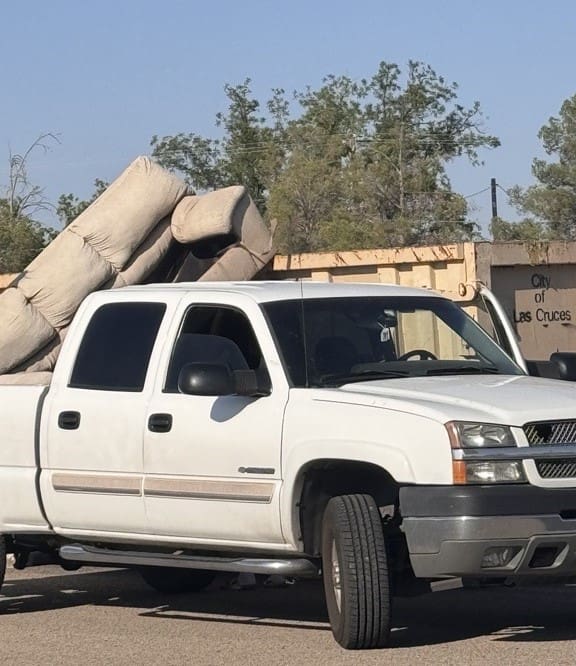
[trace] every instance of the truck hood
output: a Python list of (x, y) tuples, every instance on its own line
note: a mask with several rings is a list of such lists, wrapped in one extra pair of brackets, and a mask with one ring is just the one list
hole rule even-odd
[(530, 421), (576, 419), (576, 383), (523, 376), (493, 375), (477, 375), (471, 376), (456, 375), (443, 377), (419, 377), (379, 380), (345, 385), (336, 389), (324, 391), (319, 399), (339, 402), (354, 403), (417, 414), (443, 423), (452, 420), (460, 420), (488, 422), (519, 426)]

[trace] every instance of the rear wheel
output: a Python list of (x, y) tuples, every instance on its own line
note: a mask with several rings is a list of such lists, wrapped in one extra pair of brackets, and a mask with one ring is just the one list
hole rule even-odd
[(6, 568), (6, 541), (4, 536), (0, 535), (0, 592), (2, 587), (4, 580)]
[(327, 606), (332, 631), (337, 642), (346, 649), (365, 649), (385, 647), (388, 643), (390, 631), (391, 600), (386, 549), (380, 513), (372, 496), (356, 494), (334, 497), (329, 501), (324, 515), (322, 541), (322, 567)]
[(203, 590), (206, 587), (214, 580), (215, 576), (213, 572), (209, 571), (162, 567), (145, 567), (139, 570), (143, 578), (146, 583), (159, 592), (166, 594), (176, 594), (196, 592)]

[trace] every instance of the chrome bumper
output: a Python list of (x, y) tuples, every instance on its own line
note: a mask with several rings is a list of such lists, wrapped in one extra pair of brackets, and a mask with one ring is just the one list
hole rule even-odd
[[(576, 520), (565, 521), (555, 516), (507, 516), (499, 517), (420, 518), (404, 519), (403, 526), (407, 539), (411, 563), (417, 577), (432, 578), (447, 576), (465, 577), (470, 576), (576, 576)], [(503, 565), (495, 565), (489, 558), (498, 554), (510, 559)]]
[(417, 577), (428, 578), (454, 576), (458, 577), (559, 576), (576, 576), (576, 489), (547, 489), (524, 484), (505, 486), (453, 486), (407, 487), (400, 490), (400, 509), (403, 517), (402, 528), (405, 534), (412, 566)]

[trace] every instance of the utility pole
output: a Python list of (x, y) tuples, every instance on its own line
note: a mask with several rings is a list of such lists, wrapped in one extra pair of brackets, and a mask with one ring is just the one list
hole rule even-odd
[(491, 191), (492, 213), (492, 220), (498, 217), (497, 206), (497, 184), (495, 178), (491, 178), (491, 182), (490, 187)]

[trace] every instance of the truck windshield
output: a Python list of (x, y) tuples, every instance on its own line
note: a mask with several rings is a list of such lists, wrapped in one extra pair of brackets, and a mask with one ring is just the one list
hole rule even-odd
[(294, 387), (338, 386), (346, 383), (378, 379), (441, 375), (496, 374), (515, 375), (524, 373), (462, 309), (447, 299), (432, 297), (345, 297), (335, 298), (293, 300), (264, 303), (263, 309), (268, 320), (288, 376)]

